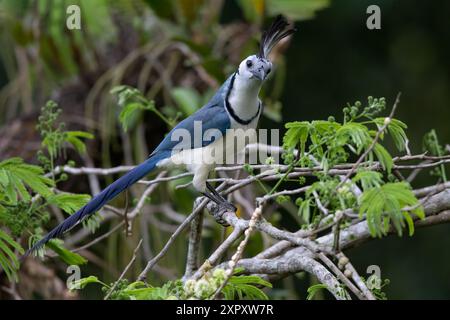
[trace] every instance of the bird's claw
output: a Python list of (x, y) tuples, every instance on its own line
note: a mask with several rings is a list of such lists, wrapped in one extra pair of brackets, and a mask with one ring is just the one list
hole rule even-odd
[(238, 210), (237, 209), (234, 205), (229, 202), (223, 202), (219, 204), (214, 203), (210, 203), (208, 207), (209, 210), (214, 219), (220, 224), (225, 227), (228, 227), (229, 225), (223, 217), (223, 215), (227, 212), (235, 212)]

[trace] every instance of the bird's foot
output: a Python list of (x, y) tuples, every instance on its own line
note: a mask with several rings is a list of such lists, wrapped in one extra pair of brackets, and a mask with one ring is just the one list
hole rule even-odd
[(210, 204), (208, 206), (209, 211), (218, 223), (224, 226), (230, 226), (223, 218), (224, 212), (236, 212), (237, 208), (231, 203), (222, 195), (215, 190), (207, 181), (206, 186), (209, 191), (202, 192), (204, 196), (211, 200)]
[(211, 203), (208, 207), (208, 209), (211, 214), (216, 221), (220, 224), (225, 227), (228, 227), (229, 225), (223, 217), (226, 212), (235, 212), (238, 210), (237, 209), (234, 205), (229, 202), (222, 202), (220, 203)]

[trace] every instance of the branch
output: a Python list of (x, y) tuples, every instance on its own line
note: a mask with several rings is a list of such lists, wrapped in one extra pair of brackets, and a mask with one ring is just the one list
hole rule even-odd
[[(314, 259), (314, 255), (306, 249), (300, 247), (292, 250), (281, 257), (270, 259), (257, 259), (253, 258), (249, 259), (243, 259), (238, 262), (237, 266), (245, 269), (247, 273), (256, 274), (266, 274), (270, 275), (293, 274), (303, 271), (313, 274), (321, 283), (325, 284), (330, 292), (338, 300), (350, 299), (349, 295), (342, 287), (338, 280), (321, 264)], [(219, 267), (224, 267), (226, 263), (219, 265)]]
[(188, 252), (186, 262), (186, 267), (184, 277), (190, 277), (194, 271), (198, 268), (198, 255), (199, 253), (201, 236), (203, 224), (203, 211), (201, 211), (193, 220), (190, 225), (190, 229), (188, 247)]
[(235, 253), (228, 264), (229, 269), (226, 270), (225, 274), (226, 276), (224, 280), (216, 291), (212, 297), (213, 300), (216, 299), (229, 280), (232, 276), (234, 272), (236, 265), (242, 256), (244, 250), (250, 238), (251, 234), (262, 214), (262, 205), (255, 208), (250, 219), (247, 227), (244, 232), (245, 237), (244, 238), (239, 245)]

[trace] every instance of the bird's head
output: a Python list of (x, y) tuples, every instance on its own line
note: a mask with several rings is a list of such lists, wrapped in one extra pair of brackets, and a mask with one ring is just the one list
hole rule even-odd
[(240, 64), (238, 70), (239, 75), (248, 79), (252, 79), (260, 82), (264, 81), (272, 70), (272, 63), (269, 59), (269, 54), (275, 45), (284, 38), (292, 34), (296, 31), (295, 28), (287, 28), (289, 25), (285, 18), (279, 15), (270, 26), (269, 29), (263, 32), (260, 44), (260, 49), (258, 54), (247, 57)]
[(259, 81), (264, 81), (270, 72), (271, 72), (272, 64), (268, 59), (263, 58), (256, 55), (251, 55), (242, 61), (239, 66), (239, 75), (249, 79), (253, 79)]

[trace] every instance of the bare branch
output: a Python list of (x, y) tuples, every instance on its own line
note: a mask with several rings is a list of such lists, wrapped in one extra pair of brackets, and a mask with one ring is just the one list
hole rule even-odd
[(112, 294), (119, 283), (123, 278), (136, 259), (137, 255), (137, 253), (142, 243), (142, 239), (141, 239), (135, 249), (133, 253), (133, 255), (130, 261), (122, 272), (118, 279), (110, 289), (104, 298), (104, 300), (108, 300), (108, 299), (110, 296)]

